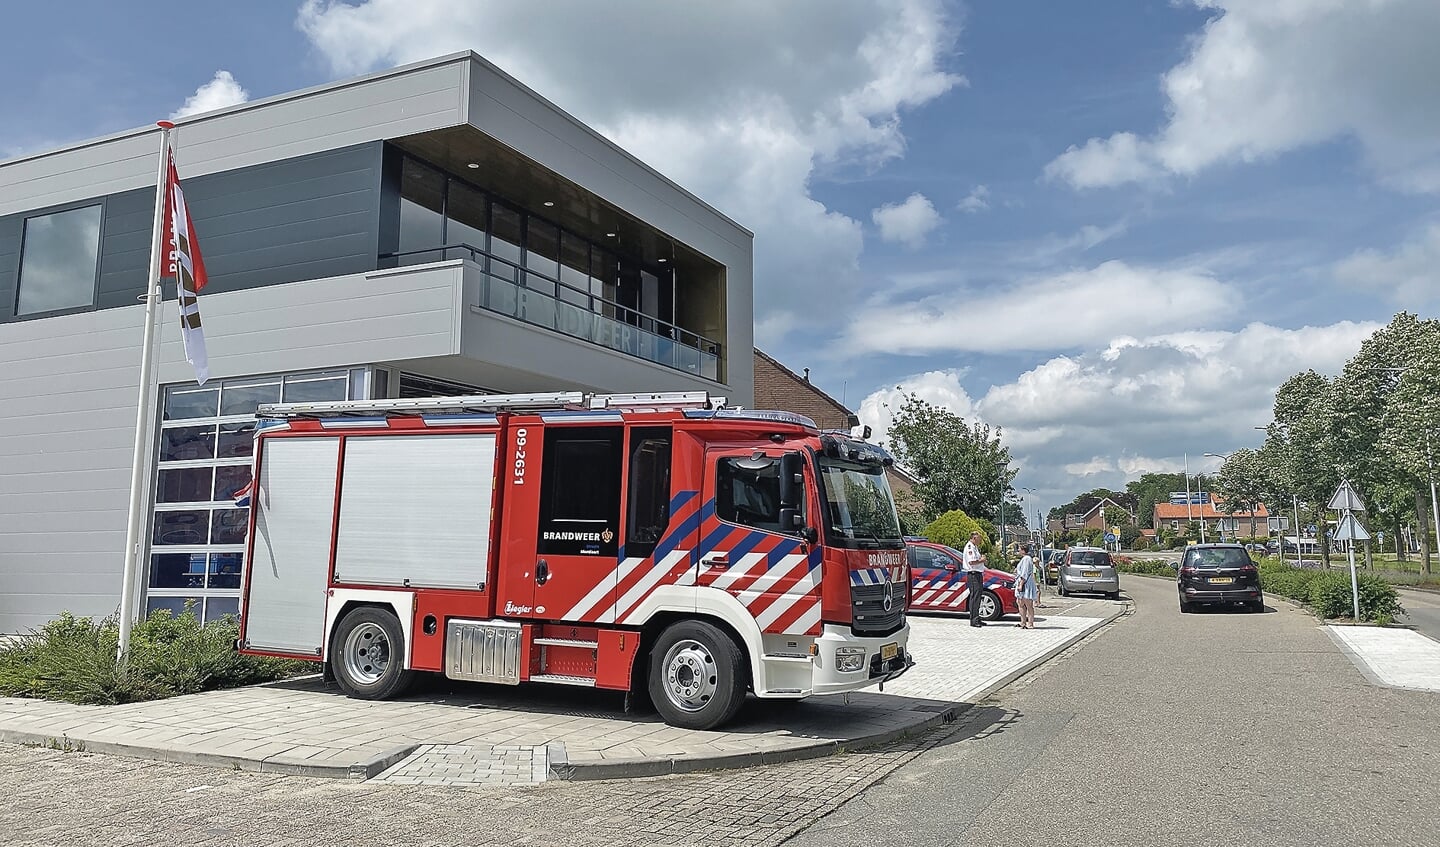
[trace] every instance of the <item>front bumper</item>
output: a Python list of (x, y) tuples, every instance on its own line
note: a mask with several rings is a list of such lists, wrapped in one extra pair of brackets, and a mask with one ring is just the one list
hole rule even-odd
[[(899, 630), (884, 637), (862, 637), (853, 635), (848, 626), (826, 624), (816, 643), (818, 649), (812, 665), (812, 695), (848, 692), (880, 684), (898, 677), (907, 671), (914, 663), (908, 651), (909, 622)], [(859, 669), (852, 671), (839, 671), (837, 650), (843, 647), (864, 649), (863, 660)], [(887, 660), (881, 659), (881, 648), (890, 644), (896, 645), (897, 651), (895, 658)]]

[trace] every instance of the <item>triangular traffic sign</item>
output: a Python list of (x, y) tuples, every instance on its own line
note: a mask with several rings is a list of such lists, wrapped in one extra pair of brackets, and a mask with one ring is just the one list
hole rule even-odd
[(1368, 532), (1352, 514), (1346, 514), (1341, 519), (1334, 536), (1336, 540), (1343, 541), (1349, 540), (1354, 541), (1365, 541), (1371, 538)]
[(1340, 485), (1329, 503), (1328, 508), (1333, 510), (1366, 511), (1359, 495), (1346, 479)]

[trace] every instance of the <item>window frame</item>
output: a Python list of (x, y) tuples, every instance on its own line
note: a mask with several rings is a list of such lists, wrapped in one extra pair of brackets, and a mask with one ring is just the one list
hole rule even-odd
[[(98, 303), (101, 269), (104, 259), (104, 247), (107, 213), (107, 197), (101, 197), (71, 202), (20, 213), (20, 240), (14, 267), (15, 287), (4, 319), (18, 321), (39, 319), (95, 311)], [(26, 250), (26, 230), (31, 219), (98, 206), (100, 217), (96, 246), (96, 258), (88, 304), (21, 314), (19, 302), (23, 284), (22, 275)]]
[[(752, 456), (751, 450), (740, 453), (723, 454), (711, 457), (711, 463), (715, 488), (715, 518), (724, 524), (744, 528), (751, 531), (762, 532), (789, 537), (798, 537), (798, 533), (784, 531), (779, 522), (781, 508), (778, 489), (779, 482), (777, 473), (777, 489), (775, 503), (775, 527), (759, 526), (738, 520), (738, 516), (726, 517), (721, 508), (721, 468), (726, 463), (734, 463)], [(810, 511), (810, 486), (803, 480), (798, 487), (799, 496), (796, 508), (800, 516), (808, 518)], [(766, 453), (765, 457), (773, 462), (778, 469), (782, 456)], [(727, 471), (733, 480), (734, 471)], [(733, 501), (733, 489), (731, 495)]]
[[(536, 527), (536, 551), (541, 556), (582, 556), (616, 560), (620, 546), (620, 525), (624, 512), (622, 508), (624, 472), (628, 456), (626, 451), (625, 426), (617, 424), (589, 424), (574, 426), (544, 426)], [(578, 517), (556, 518), (556, 500), (565, 480), (561, 478), (567, 469), (563, 467), (559, 455), (561, 443), (608, 442), (609, 449), (607, 473), (613, 474), (613, 487), (603, 515), (605, 526), (597, 528), (601, 537), (599, 541), (568, 539), (545, 539), (547, 531), (580, 531), (580, 527), (563, 527), (557, 521), (597, 523), (601, 518)], [(607, 541), (603, 535), (608, 532), (610, 536)]]

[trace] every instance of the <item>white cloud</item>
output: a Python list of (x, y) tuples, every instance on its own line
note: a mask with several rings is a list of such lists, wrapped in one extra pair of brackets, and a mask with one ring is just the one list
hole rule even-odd
[(1065, 499), (1097, 485), (1120, 488), (1125, 480), (1147, 472), (1174, 472), (1183, 466), (1187, 452), (1192, 471), (1218, 464), (1202, 456), (1206, 452), (1223, 452), (1260, 443), (1261, 435), (1252, 428), (1269, 422), (1275, 390), (1290, 375), (1308, 369), (1335, 374), (1381, 324), (1344, 322), (1326, 326), (1283, 329), (1257, 323), (1235, 332), (1189, 332), (1142, 338), (1122, 337), (1096, 353), (1052, 358), (1005, 384), (992, 386), (974, 405), (979, 416), (1002, 427), (1019, 466)]
[(884, 205), (872, 212), (872, 218), (879, 230), (882, 239), (888, 242), (904, 244), (912, 249), (922, 247), (928, 234), (938, 227), (942, 221), (931, 201), (919, 193), (913, 193), (902, 203)]
[(1440, 224), (1433, 224), (1388, 255), (1373, 249), (1359, 251), (1336, 265), (1335, 275), (1340, 282), (1383, 292), (1401, 306), (1417, 309), (1440, 301)]
[(1151, 182), (1162, 174), (1163, 170), (1155, 160), (1154, 145), (1128, 132), (1113, 134), (1109, 139), (1091, 138), (1082, 146), (1072, 146), (1045, 167), (1045, 176), (1051, 179), (1064, 179), (1077, 189), (1110, 186), (1133, 182)]
[(1046, 174), (1081, 188), (1149, 181), (1163, 174), (1192, 175), (1212, 165), (1258, 160), (1317, 143), (1346, 138), (1357, 140), (1369, 167), (1385, 182), (1408, 191), (1440, 191), (1440, 91), (1433, 83), (1440, 75), (1440, 53), (1432, 48), (1440, 34), (1440, 4), (1430, 0), (1188, 0), (1196, 7), (1217, 12), (1192, 42), (1188, 57), (1163, 76), (1169, 121), (1148, 139), (1124, 131), (1071, 148), (1048, 165)]
[(970, 215), (989, 209), (989, 198), (990, 192), (987, 186), (982, 184), (974, 187), (966, 197), (960, 201), (956, 208)]
[(1176, 472), (1185, 467), (1213, 472), (1219, 461), (1202, 456), (1207, 452), (1227, 453), (1242, 446), (1257, 446), (1264, 435), (1251, 428), (1269, 422), (1275, 390), (1289, 376), (1309, 368), (1335, 374), (1381, 324), (1343, 322), (1327, 326), (1282, 329), (1256, 323), (1234, 332), (1179, 333), (1143, 338), (1125, 337), (1086, 355), (1053, 357), (1008, 382), (993, 385), (974, 399), (961, 382), (972, 374), (958, 370), (941, 370), (914, 375), (869, 395), (860, 405), (859, 417), (883, 437), (892, 419), (891, 413), (910, 391), (955, 411), (969, 421), (983, 421), (1003, 429), (1003, 439), (1020, 474), (1015, 485), (1037, 488), (1036, 502), (1057, 504), (1097, 485), (1120, 489), (1126, 480), (1151, 472)]
[(193, 115), (216, 110), (244, 103), (249, 100), (249, 94), (234, 78), (230, 72), (225, 70), (218, 70), (210, 81), (199, 87), (176, 112), (171, 114), (171, 119), (179, 119)]
[(355, 73), (471, 48), (754, 231), (758, 318), (764, 320), (779, 312), (810, 315), (816, 296), (843, 297), (857, 292), (863, 238), (861, 222), (829, 209), (809, 195), (809, 185), (818, 164), (836, 162), (880, 163), (904, 154), (901, 113), (936, 98), (965, 81), (943, 68), (956, 34), (941, 0), (789, 0), (734, 0), (721, 4), (642, 0), (617, 5), (586, 2), (534, 4), (500, 0), (365, 0), (357, 3), (306, 0), (296, 23), (337, 73)]
[(943, 351), (987, 352), (1066, 349), (1104, 344), (1128, 327), (1141, 326), (1160, 332), (1187, 329), (1230, 314), (1243, 305), (1237, 290), (1200, 270), (1171, 270), (1132, 266), (1120, 261), (1110, 261), (1088, 270), (1071, 271), (1030, 280), (1002, 289), (947, 292), (911, 303), (877, 304), (860, 311), (847, 333), (846, 346), (852, 352), (921, 353)]

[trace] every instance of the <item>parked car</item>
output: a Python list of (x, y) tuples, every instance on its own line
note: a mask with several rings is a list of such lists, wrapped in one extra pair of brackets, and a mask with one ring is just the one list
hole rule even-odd
[(1064, 550), (1044, 550), (1043, 555), (1043, 565), (1045, 585), (1057, 585), (1059, 577), (1059, 570), (1064, 554)]
[[(962, 568), (963, 557), (960, 552), (947, 546), (928, 542), (911, 542), (906, 545), (911, 578), (911, 591), (909, 607), (911, 611), (968, 614), (969, 600), (965, 574)], [(994, 621), (1007, 614), (1019, 614), (1015, 599), (1013, 575), (1004, 571), (987, 568), (983, 581), (984, 590), (979, 601), (979, 614), (983, 621)]]
[(1247, 551), (1240, 544), (1205, 544), (1188, 547), (1181, 561), (1177, 576), (1180, 609), (1183, 614), (1192, 611), (1197, 604), (1211, 603), (1240, 605), (1254, 612), (1264, 612), (1263, 593), (1260, 586), (1258, 569)]
[(1119, 579), (1109, 552), (1099, 548), (1073, 547), (1068, 549), (1059, 569), (1059, 593), (1064, 596), (1079, 592), (1102, 593), (1113, 599), (1119, 599)]

